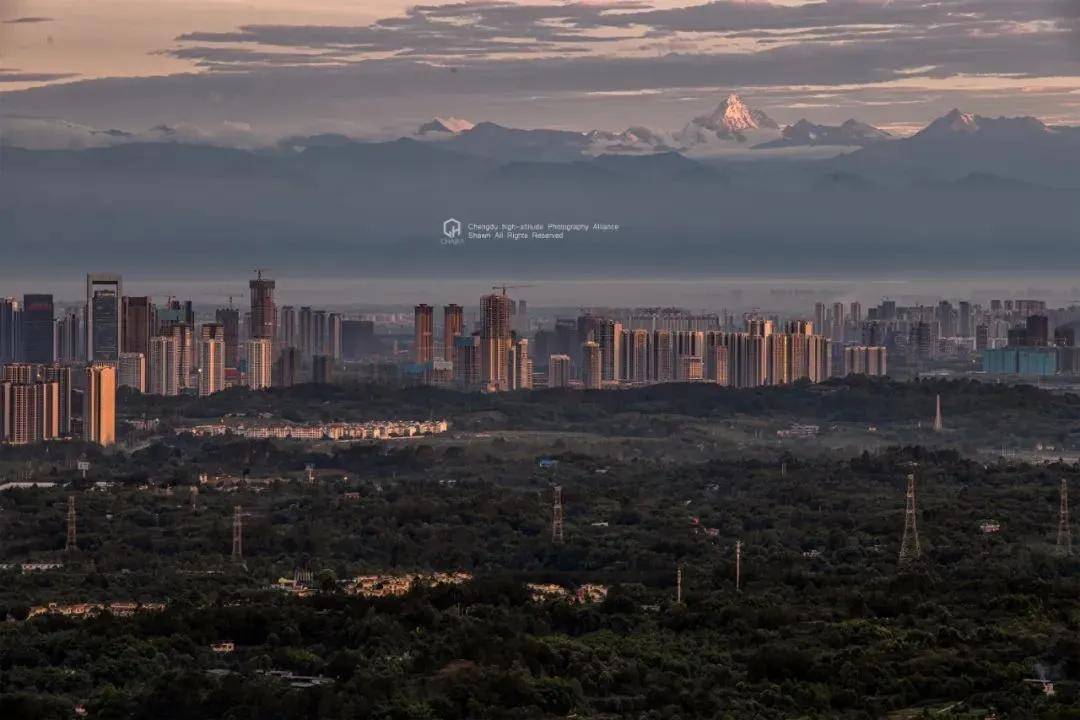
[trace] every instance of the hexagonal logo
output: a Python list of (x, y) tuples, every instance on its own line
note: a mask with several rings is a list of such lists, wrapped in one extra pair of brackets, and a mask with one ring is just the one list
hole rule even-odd
[(460, 221), (453, 218), (449, 218), (443, 222), (443, 233), (446, 238), (451, 239), (456, 239), (461, 237), (462, 233), (462, 225)]

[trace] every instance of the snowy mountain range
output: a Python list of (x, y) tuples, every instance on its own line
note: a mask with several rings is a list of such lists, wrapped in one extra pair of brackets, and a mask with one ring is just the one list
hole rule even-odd
[[(436, 139), (456, 148), (504, 159), (546, 159), (617, 154), (636, 155), (675, 151), (694, 157), (717, 156), (740, 150), (832, 146), (839, 148), (853, 148), (893, 138), (889, 133), (853, 119), (838, 126), (816, 125), (804, 119), (784, 129), (764, 111), (748, 106), (738, 94), (732, 92), (712, 112), (694, 117), (681, 129), (670, 131), (633, 126), (621, 131), (595, 130), (583, 133), (546, 130), (515, 130), (488, 123), (473, 125), (466, 120), (437, 118), (420, 126), (414, 136), (421, 139)], [(519, 151), (531, 145), (541, 146), (543, 157), (525, 157)], [(484, 147), (480, 135), (493, 142), (511, 142), (511, 148)], [(531, 133), (536, 142), (525, 140)]]

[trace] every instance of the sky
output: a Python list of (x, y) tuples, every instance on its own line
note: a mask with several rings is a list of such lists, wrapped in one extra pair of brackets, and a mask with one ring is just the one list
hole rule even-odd
[(817, 122), (840, 122), (852, 116), (900, 132), (913, 130), (955, 106), (986, 115), (1036, 115), (1053, 124), (1080, 124), (1080, 2), (1073, 0), (824, 0), (817, 2), (634, 0), (565, 3), (536, 1), (411, 4), (402, 0), (93, 0), (0, 0), (0, 115), (58, 119), (94, 127), (136, 131), (159, 124), (199, 127), (202, 132), (277, 136), (292, 132), (334, 131), (359, 136), (391, 136), (434, 116), (454, 116), (519, 126), (617, 130), (632, 124), (674, 130), (733, 91), (786, 124), (805, 116)]

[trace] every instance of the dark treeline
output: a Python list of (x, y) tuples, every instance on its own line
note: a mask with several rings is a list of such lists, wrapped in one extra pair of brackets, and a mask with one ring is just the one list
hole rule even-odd
[[(342, 447), (320, 458), (343, 472), (315, 485), (291, 482), (201, 490), (195, 512), (185, 491), (193, 471), (240, 452), (256, 473), (302, 460), (295, 445), (184, 437), (131, 454), (168, 481), (143, 487), (99, 459), (110, 489), (14, 490), (1, 497), (0, 561), (65, 558), (64, 570), (25, 574), (6, 570), (0, 584), (0, 686), (0, 717), (67, 719), (78, 702), (95, 718), (649, 718), (879, 718), (894, 710), (952, 709), (935, 717), (1080, 718), (1079, 563), (1055, 547), (1060, 479), (1080, 488), (1080, 468), (1070, 465), (982, 464), (952, 451), (900, 448), (843, 459), (784, 456), (675, 463), (556, 451), (557, 468), (543, 469), (511, 447), (413, 446), (389, 452), (375, 446)], [(370, 599), (344, 596), (340, 581), (360, 573), (464, 569), (476, 579), (460, 587), (417, 587), (404, 598)], [(78, 620), (47, 616), (24, 620), (31, 605), (54, 601), (167, 601), (164, 613)], [(532, 602), (524, 582), (603, 583), (612, 589), (602, 603)], [(917, 475), (922, 558), (905, 570), (897, 566), (908, 472)], [(265, 588), (300, 564), (314, 571), (316, 594), (300, 600)], [(555, 481), (564, 486), (566, 541), (551, 543), (549, 486)], [(66, 498), (73, 490), (79, 509), (79, 551), (63, 556)], [(229, 561), (232, 506), (245, 509), (244, 567)], [(294, 689), (269, 670), (322, 676), (326, 684)], [(743, 590), (734, 589), (734, 541), (743, 541)], [(675, 567), (684, 566), (684, 604), (674, 604)], [(1024, 680), (1042, 674), (1055, 681), (1056, 696)], [(211, 643), (236, 642), (234, 654), (214, 654)], [(998, 534), (981, 532), (989, 519), (1001, 524)]]

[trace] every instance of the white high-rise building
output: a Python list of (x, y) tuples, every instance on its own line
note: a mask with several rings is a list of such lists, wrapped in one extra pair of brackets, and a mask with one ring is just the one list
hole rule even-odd
[(142, 393), (147, 393), (147, 366), (145, 354), (138, 352), (120, 353), (118, 364), (118, 385), (132, 388)]
[(270, 338), (251, 338), (245, 342), (247, 365), (247, 385), (254, 390), (264, 389), (271, 387), (272, 369), (272, 355), (273, 343)]
[(181, 381), (181, 367), (182, 361), (180, 343), (176, 335), (160, 335), (152, 337), (150, 341), (149, 385), (149, 392), (154, 395), (171, 396), (178, 395), (182, 386)]
[(225, 368), (224, 357), (225, 347), (223, 339), (213, 338), (200, 340), (199, 359), (199, 396), (205, 396), (222, 391), (225, 386)]

